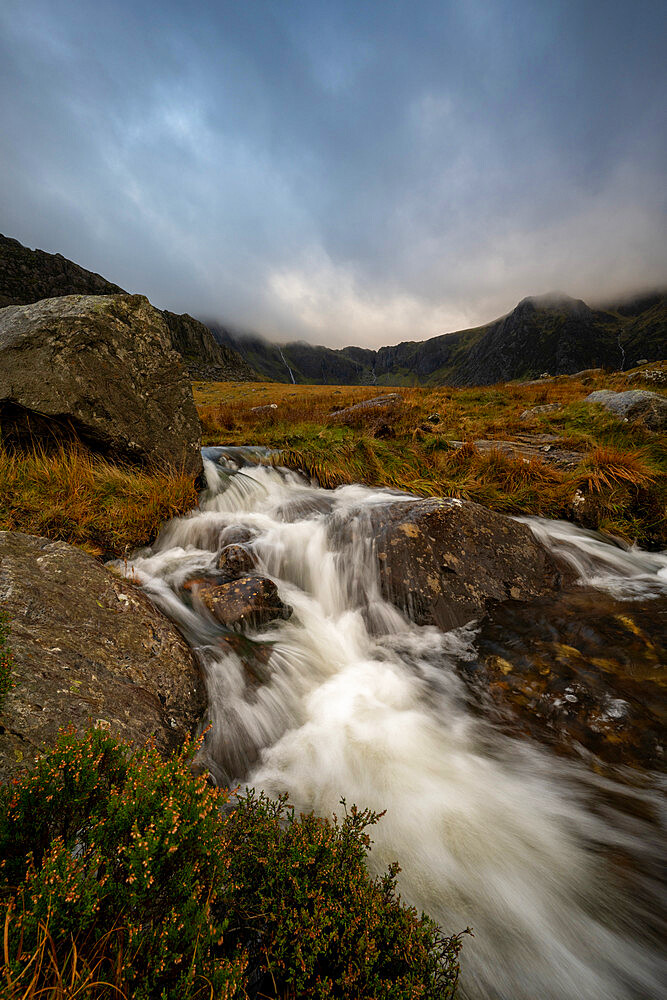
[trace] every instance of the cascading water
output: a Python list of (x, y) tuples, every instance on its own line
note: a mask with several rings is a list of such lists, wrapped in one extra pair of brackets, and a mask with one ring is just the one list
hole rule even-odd
[[(464, 947), (462, 997), (516, 1000), (626, 1000), (661, 996), (656, 839), (659, 835), (657, 777), (645, 774), (621, 786), (574, 761), (556, 757), (537, 745), (497, 731), (476, 712), (457, 668), (474, 654), (475, 626), (448, 633), (413, 625), (381, 598), (369, 514), (373, 505), (402, 502), (401, 495), (353, 486), (328, 491), (312, 486), (293, 472), (262, 466), (259, 449), (206, 449), (207, 489), (198, 512), (167, 525), (152, 548), (137, 555), (128, 567), (153, 599), (176, 622), (198, 654), (206, 676), (212, 727), (205, 740), (206, 764), (219, 781), (253, 785), (275, 795), (286, 790), (298, 810), (330, 815), (342, 799), (387, 813), (375, 829), (371, 862), (379, 870), (397, 858), (402, 866), (400, 888), (405, 900), (435, 917), (448, 933), (471, 925), (476, 935)], [(201, 602), (181, 588), (185, 581), (214, 572), (219, 550), (238, 538), (242, 527), (262, 574), (272, 578), (293, 615), (232, 644)], [(636, 600), (667, 591), (667, 557), (618, 549), (572, 526), (529, 519), (534, 531), (591, 582)], [(615, 855), (634, 858), (631, 876), (610, 864)]]

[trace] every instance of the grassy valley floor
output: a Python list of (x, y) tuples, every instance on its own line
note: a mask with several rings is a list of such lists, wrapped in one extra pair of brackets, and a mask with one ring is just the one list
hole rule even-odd
[[(596, 389), (657, 388), (638, 378), (628, 383), (627, 375), (598, 373), (579, 377), (563, 376), (525, 385), (511, 384), (479, 388), (411, 388), (306, 386), (275, 383), (194, 383), (195, 397), (204, 430), (204, 444), (263, 445), (276, 449), (275, 461), (314, 476), (326, 488), (354, 482), (409, 491), (426, 496), (449, 495), (472, 500), (509, 514), (534, 514), (571, 520), (649, 548), (667, 547), (667, 453), (664, 436), (638, 423), (621, 421), (599, 406), (583, 402)], [(398, 394), (394, 404), (366, 407), (344, 414), (341, 409), (390, 393)], [(551, 404), (558, 405), (526, 416), (525, 411)]]

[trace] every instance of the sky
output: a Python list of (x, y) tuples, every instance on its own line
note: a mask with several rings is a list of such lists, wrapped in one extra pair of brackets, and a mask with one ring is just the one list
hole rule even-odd
[(506, 313), (523, 297), (558, 290), (594, 303), (667, 283), (667, 60), (664, 53), (667, 15), (665, 0), (349, 0), (159, 0), (3, 0), (0, 4), (0, 231), (31, 247), (59, 253), (165, 308), (231, 324), (282, 341), (301, 339), (334, 347), (354, 344), (375, 347), (471, 327)]

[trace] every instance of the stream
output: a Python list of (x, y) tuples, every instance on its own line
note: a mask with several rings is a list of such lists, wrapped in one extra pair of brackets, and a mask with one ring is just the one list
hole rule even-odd
[[(372, 832), (371, 868), (379, 872), (398, 859), (402, 899), (433, 916), (447, 933), (473, 928), (464, 942), (460, 996), (472, 1000), (655, 1000), (664, 995), (660, 868), (664, 835), (663, 781), (656, 769), (601, 761), (591, 751), (560, 752), (520, 724), (494, 717), (467, 678), (480, 653), (481, 625), (475, 622), (446, 634), (431, 626), (417, 627), (381, 598), (369, 513), (375, 505), (404, 502), (405, 495), (355, 485), (324, 491), (294, 472), (265, 465), (262, 449), (205, 448), (207, 484), (198, 510), (165, 526), (152, 548), (136, 553), (126, 568), (177, 626), (196, 652), (206, 679), (211, 727), (201, 752), (203, 764), (218, 782), (254, 786), (274, 796), (286, 791), (297, 810), (341, 815), (340, 799), (387, 813)], [(569, 524), (524, 518), (546, 547), (575, 568), (585, 600), (643, 612), (650, 628), (667, 607), (667, 555), (624, 549)], [(227, 632), (184, 583), (213, 574), (222, 547), (241, 540), (252, 549), (260, 573), (272, 579), (293, 614), (244, 636)], [(542, 636), (541, 619), (531, 614), (525, 633), (529, 650)], [(609, 698), (610, 719), (623, 712), (623, 698)], [(502, 654), (512, 660), (512, 644)]]

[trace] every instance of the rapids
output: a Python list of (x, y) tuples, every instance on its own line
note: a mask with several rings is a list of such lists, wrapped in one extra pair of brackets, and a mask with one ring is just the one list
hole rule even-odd
[[(368, 513), (372, 505), (403, 502), (403, 495), (353, 485), (326, 492), (290, 471), (262, 465), (262, 450), (217, 448), (204, 450), (207, 486), (198, 511), (166, 525), (153, 547), (136, 554), (126, 568), (178, 627), (196, 651), (206, 677), (211, 727), (203, 748), (205, 764), (219, 782), (255, 786), (274, 796), (286, 790), (299, 811), (340, 812), (340, 799), (387, 813), (374, 830), (371, 863), (378, 871), (397, 858), (401, 866), (400, 889), (405, 900), (432, 915), (447, 933), (473, 927), (462, 954), (461, 997), (512, 1000), (644, 1000), (661, 997), (659, 843), (662, 833), (659, 777), (645, 772), (610, 774), (581, 760), (557, 756), (538, 743), (500, 731), (476, 709), (459, 667), (474, 655), (476, 624), (446, 634), (411, 623), (381, 598)], [(239, 526), (249, 530), (261, 574), (271, 577), (294, 614), (232, 644), (196, 597), (181, 588), (188, 579), (214, 573), (218, 552), (238, 535)], [(576, 568), (582, 581), (628, 601), (649, 601), (667, 593), (667, 556), (623, 549), (568, 524), (526, 519), (539, 539)]]

